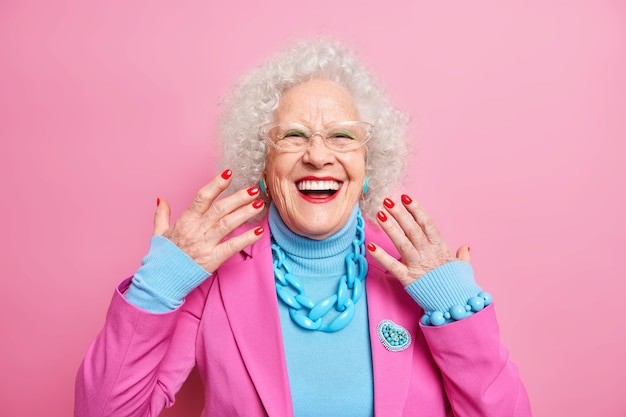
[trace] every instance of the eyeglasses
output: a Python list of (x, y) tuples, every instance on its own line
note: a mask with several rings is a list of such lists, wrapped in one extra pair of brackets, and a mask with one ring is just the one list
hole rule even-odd
[(271, 145), (280, 150), (288, 152), (297, 152), (305, 150), (311, 143), (314, 136), (319, 135), (323, 140), (326, 146), (333, 151), (345, 152), (354, 150), (362, 146), (371, 139), (374, 131), (374, 126), (370, 123), (359, 121), (347, 121), (332, 123), (324, 130), (313, 131), (308, 127), (298, 123), (292, 122), (273, 122), (262, 125), (259, 129), (260, 138), (265, 140)]

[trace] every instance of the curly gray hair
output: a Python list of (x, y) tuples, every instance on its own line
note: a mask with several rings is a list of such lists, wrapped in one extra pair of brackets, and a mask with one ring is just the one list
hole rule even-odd
[(405, 133), (408, 120), (405, 114), (392, 106), (369, 72), (352, 51), (339, 41), (326, 39), (315, 39), (291, 45), (245, 75), (235, 86), (230, 97), (224, 101), (224, 108), (218, 130), (223, 168), (231, 168), (234, 173), (230, 190), (238, 190), (259, 182), (263, 174), (268, 150), (265, 142), (259, 139), (258, 129), (262, 124), (272, 121), (283, 90), (313, 78), (323, 78), (331, 80), (346, 88), (350, 93), (362, 120), (375, 125), (374, 135), (367, 145), (366, 172), (369, 177), (369, 190), (362, 198), (360, 206), (365, 216), (373, 220), (383, 199), (400, 180), (405, 167), (407, 156)]

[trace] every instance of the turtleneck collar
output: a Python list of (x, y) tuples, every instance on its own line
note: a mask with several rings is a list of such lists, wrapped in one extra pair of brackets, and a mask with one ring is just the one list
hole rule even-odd
[(272, 238), (283, 250), (286, 256), (291, 260), (293, 274), (320, 275), (330, 275), (335, 276), (345, 274), (345, 256), (353, 250), (352, 243), (356, 235), (358, 205), (355, 206), (346, 224), (336, 233), (323, 240), (316, 240), (296, 234), (284, 223), (275, 205), (271, 203), (269, 211), (268, 218)]

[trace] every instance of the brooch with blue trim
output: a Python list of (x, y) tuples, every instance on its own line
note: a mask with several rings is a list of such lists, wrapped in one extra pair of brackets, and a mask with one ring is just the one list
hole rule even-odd
[(380, 340), (386, 349), (390, 351), (401, 351), (407, 349), (411, 342), (411, 335), (406, 329), (390, 320), (382, 320), (377, 327), (377, 333)]

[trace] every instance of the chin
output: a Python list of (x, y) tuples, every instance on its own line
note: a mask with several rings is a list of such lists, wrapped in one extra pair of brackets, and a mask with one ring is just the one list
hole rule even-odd
[(326, 216), (320, 216), (316, 218), (313, 216), (307, 216), (295, 224), (297, 230), (291, 229), (296, 233), (309, 238), (317, 240), (324, 239), (340, 230), (343, 225), (342, 219), (334, 218), (330, 218)]

